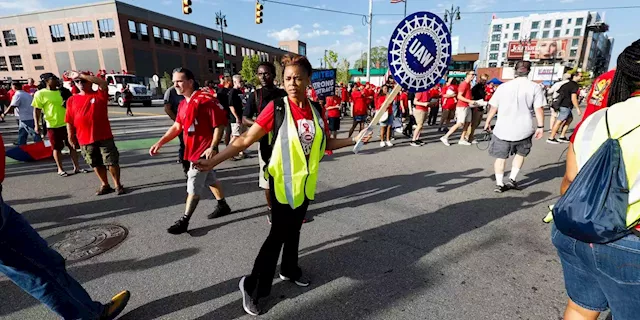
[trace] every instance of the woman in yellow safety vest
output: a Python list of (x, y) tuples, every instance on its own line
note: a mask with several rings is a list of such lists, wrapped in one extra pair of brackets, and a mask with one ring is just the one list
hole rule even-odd
[(640, 289), (640, 246), (639, 227), (635, 225), (640, 217), (640, 150), (638, 146), (640, 139), (640, 39), (623, 51), (617, 61), (617, 67), (609, 93), (608, 109), (599, 110), (585, 119), (568, 149), (566, 170), (560, 192), (564, 194), (576, 177), (580, 169), (609, 137), (608, 130), (613, 139), (619, 139), (629, 187), (629, 204), (626, 214), (627, 228), (635, 228), (634, 233), (606, 244), (589, 244), (567, 236), (554, 227), (552, 233), (552, 241), (557, 250), (562, 264), (565, 286), (569, 299), (564, 315), (564, 320), (596, 320), (601, 312), (610, 309), (614, 320), (639, 319)]
[[(239, 137), (225, 149), (211, 159), (198, 161), (197, 168), (205, 171), (236, 155), (267, 135), (272, 155), (262, 155), (268, 162), (264, 173), (269, 179), (272, 208), (271, 229), (255, 261), (252, 273), (242, 278), (240, 282), (244, 310), (251, 315), (259, 315), (258, 299), (269, 296), (280, 251), (284, 246), (279, 277), (283, 280), (292, 282), (299, 286), (306, 287), (310, 282), (304, 278), (298, 264), (298, 248), (301, 228), (310, 200), (314, 200), (319, 163), (326, 150), (334, 150), (352, 145), (367, 132), (363, 130), (358, 138), (334, 139), (329, 136), (326, 116), (320, 105), (309, 100), (306, 95), (306, 89), (311, 83), (312, 67), (306, 57), (287, 53), (282, 60), (284, 71), (284, 85), (288, 96), (271, 101), (261, 112), (246, 134)], [(371, 138), (370, 134), (362, 139), (366, 142)]]

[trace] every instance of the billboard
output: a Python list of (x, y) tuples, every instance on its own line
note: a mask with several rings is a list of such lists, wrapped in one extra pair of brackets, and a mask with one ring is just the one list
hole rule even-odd
[(509, 42), (507, 56), (508, 59), (514, 59), (516, 60), (525, 58), (528, 54), (529, 60), (552, 59), (561, 59), (567, 55), (567, 49), (568, 39), (551, 39), (547, 40), (531, 40), (529, 43), (523, 44), (518, 41)]

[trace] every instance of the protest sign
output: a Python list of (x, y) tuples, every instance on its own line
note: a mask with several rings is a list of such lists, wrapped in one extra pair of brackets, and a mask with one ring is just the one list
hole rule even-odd
[(318, 98), (323, 100), (327, 97), (335, 94), (336, 90), (336, 77), (337, 69), (323, 69), (321, 70), (314, 70), (312, 74), (311, 80), (312, 86), (315, 91)]

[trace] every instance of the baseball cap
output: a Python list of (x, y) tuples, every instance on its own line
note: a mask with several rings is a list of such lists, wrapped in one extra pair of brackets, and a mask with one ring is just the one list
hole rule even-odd
[(52, 78), (59, 79), (55, 74), (48, 72), (49, 73), (44, 73), (40, 75), (40, 79), (41, 81), (45, 81)]

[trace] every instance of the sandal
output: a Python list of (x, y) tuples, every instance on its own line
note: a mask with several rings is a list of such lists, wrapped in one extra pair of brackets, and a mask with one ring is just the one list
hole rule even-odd
[(126, 191), (124, 187), (122, 186), (120, 186), (115, 189), (117, 195), (122, 195), (126, 193)]
[(100, 187), (96, 193), (96, 195), (104, 195), (110, 193), (114, 191), (109, 185), (104, 186)]
[(69, 175), (67, 172), (63, 171), (56, 173), (61, 177), (68, 177)]
[(75, 171), (74, 170), (74, 174), (84, 173), (83, 174), (89, 173), (91, 172), (85, 169), (80, 169)]

